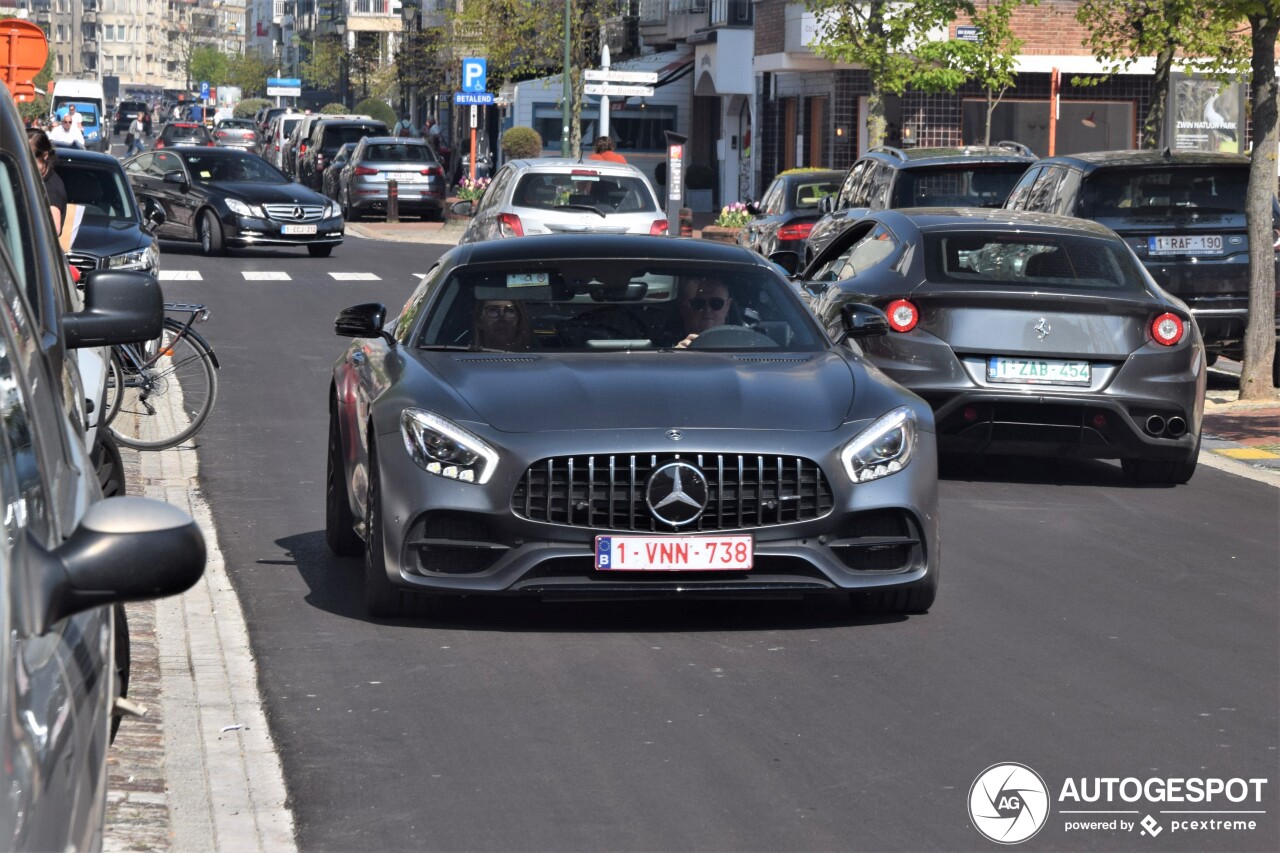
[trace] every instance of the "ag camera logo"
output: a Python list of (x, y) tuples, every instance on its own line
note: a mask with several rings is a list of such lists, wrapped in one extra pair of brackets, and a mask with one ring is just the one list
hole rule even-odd
[(1016, 763), (998, 763), (984, 770), (975, 780), (970, 790), (968, 804), (969, 814), (974, 827), (989, 840), (1002, 844), (1017, 844), (1032, 838), (1047, 822), (1050, 800), (1046, 784), (1039, 774), (1027, 766)]

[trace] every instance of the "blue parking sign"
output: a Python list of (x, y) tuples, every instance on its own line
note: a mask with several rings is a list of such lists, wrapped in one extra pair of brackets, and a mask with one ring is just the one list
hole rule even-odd
[(487, 88), (487, 58), (464, 58), (462, 62), (462, 82), (461, 91), (471, 93), (485, 92)]
[(200, 95), (201, 99), (207, 100), (209, 97), (210, 84), (206, 81), (202, 81), (200, 84)]

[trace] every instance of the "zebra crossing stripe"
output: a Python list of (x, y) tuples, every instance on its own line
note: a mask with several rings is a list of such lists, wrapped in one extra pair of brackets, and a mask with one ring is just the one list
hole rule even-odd
[(351, 281), (355, 280), (364, 281), (377, 281), (381, 280), (379, 276), (373, 273), (361, 272), (330, 272), (327, 274), (334, 279), (340, 281)]
[(287, 272), (279, 271), (242, 271), (243, 278), (248, 281), (292, 281), (291, 277)]
[(192, 270), (161, 270), (158, 276), (160, 280), (171, 280), (202, 281), (203, 279), (202, 274), (198, 271)]

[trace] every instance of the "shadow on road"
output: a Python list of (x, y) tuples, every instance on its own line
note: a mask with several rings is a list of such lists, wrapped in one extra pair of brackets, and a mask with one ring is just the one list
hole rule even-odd
[(291, 557), (308, 589), (306, 603), (335, 615), (373, 623), (408, 627), (539, 633), (643, 633), (784, 630), (804, 630), (879, 625), (907, 621), (904, 617), (859, 613), (843, 595), (819, 596), (796, 600), (727, 600), (677, 599), (626, 601), (542, 601), (534, 597), (486, 597), (452, 598), (423, 605), (422, 614), (400, 619), (370, 619), (363, 610), (362, 560), (332, 556), (326, 547), (323, 530), (277, 539), (277, 544)]

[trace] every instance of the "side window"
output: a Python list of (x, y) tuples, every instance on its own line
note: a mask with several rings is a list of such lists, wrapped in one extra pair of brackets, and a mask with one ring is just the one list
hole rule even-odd
[(176, 171), (182, 171), (181, 159), (177, 155), (167, 152), (163, 152), (155, 155), (152, 173), (160, 177), (169, 172)]
[(441, 280), (443, 265), (437, 263), (427, 273), (407, 301), (395, 325), (393, 336), (403, 345), (407, 345), (409, 332), (419, 317), (428, 299)]
[(836, 203), (836, 209), (843, 209), (851, 206), (851, 201), (857, 185), (865, 172), (869, 161), (859, 161), (851, 168), (842, 185)]
[(148, 169), (154, 158), (154, 155), (148, 154), (143, 154), (128, 162), (125, 166), (126, 172), (132, 175), (141, 175), (147, 173)]
[[(29, 387), (17, 364), (25, 359), (29, 365), (36, 366), (30, 358), (23, 359), (12, 342), (20, 331), (17, 319), (12, 312), (13, 306), (8, 300), (1, 300), (0, 319), (7, 331), (0, 334), (0, 410), (5, 414), (0, 420), (0, 428), (14, 462), (15, 486), (5, 491), (5, 530), (12, 535), (15, 526), (30, 529), (41, 543), (50, 546), (55, 544), (49, 496), (35, 440), (37, 427), (32, 416)], [(0, 276), (13, 282), (12, 268), (7, 257), (0, 257)], [(8, 291), (13, 284), (3, 289)]]
[(876, 163), (870, 173), (862, 191), (863, 203), (855, 206), (866, 207), (873, 210), (882, 209), (889, 207), (888, 199), (894, 176), (900, 174), (899, 170), (892, 169), (888, 165), (881, 163)]
[(488, 210), (498, 204), (498, 200), (504, 196), (508, 187), (512, 180), (516, 170), (511, 166), (500, 171), (483, 195), (477, 208), (476, 213)]
[(780, 181), (775, 181), (761, 203), (761, 207), (763, 215), (775, 215), (780, 214), (783, 210), (782, 200), (783, 200), (785, 185)]
[(1054, 212), (1054, 203), (1058, 195), (1058, 189), (1065, 175), (1066, 170), (1060, 167), (1046, 167), (1031, 188), (1027, 196), (1026, 209), (1041, 212)]
[(1041, 167), (1030, 167), (1023, 175), (1011, 191), (1004, 205), (1006, 209), (1026, 209), (1026, 204), (1031, 188), (1043, 170)]
[(878, 264), (893, 255), (899, 244), (893, 234), (882, 225), (878, 224), (859, 239), (855, 240), (846, 250), (823, 266), (814, 279), (821, 281), (838, 281), (852, 278)]

